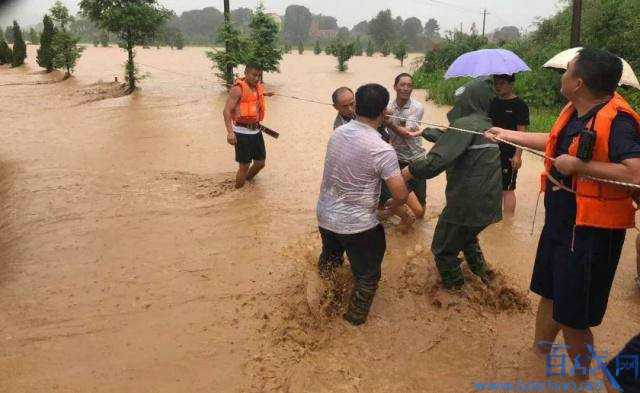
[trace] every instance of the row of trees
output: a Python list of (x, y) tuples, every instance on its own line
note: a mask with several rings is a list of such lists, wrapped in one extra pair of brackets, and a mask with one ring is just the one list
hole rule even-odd
[[(23, 38), (21, 29), (17, 21), (14, 21), (11, 30), (7, 29), (7, 33), (3, 34), (0, 30), (0, 65), (7, 64), (11, 64), (12, 67), (17, 67), (23, 65), (27, 55), (26, 44)], [(6, 35), (10, 35), (13, 48), (10, 48), (5, 39)]]
[[(570, 48), (570, 33), (572, 17), (571, 7), (566, 4), (556, 15), (538, 22), (537, 30), (520, 40), (504, 44), (503, 47), (516, 53), (531, 67), (532, 71), (519, 74), (516, 83), (516, 92), (532, 107), (557, 111), (565, 101), (560, 94), (560, 79), (556, 72), (541, 67), (546, 61), (561, 51)], [(582, 23), (582, 45), (608, 50), (626, 59), (636, 70), (640, 65), (640, 26), (637, 22), (637, 16), (640, 12), (640, 3), (636, 0), (584, 0)], [(429, 53), (425, 57), (423, 64), (414, 77), (414, 82), (417, 86), (428, 89), (431, 97), (440, 103), (449, 104), (453, 102), (453, 92), (466, 81), (460, 78), (445, 80), (442, 76), (449, 65), (460, 55), (469, 51), (499, 46), (502, 42), (492, 43), (478, 35), (458, 33), (449, 35)], [(636, 107), (640, 106), (640, 92), (633, 90), (626, 90), (623, 95)]]
[(279, 63), (282, 58), (282, 51), (279, 47), (279, 29), (277, 23), (269, 16), (265, 14), (262, 2), (252, 15), (249, 25), (249, 35), (236, 28), (232, 21), (225, 21), (219, 31), (218, 36), (219, 41), (228, 43), (224, 50), (214, 50), (207, 52), (207, 56), (213, 61), (218, 70), (217, 76), (229, 85), (233, 84), (235, 78), (234, 69), (242, 64), (253, 64), (259, 66), (263, 71), (268, 72), (278, 71)]

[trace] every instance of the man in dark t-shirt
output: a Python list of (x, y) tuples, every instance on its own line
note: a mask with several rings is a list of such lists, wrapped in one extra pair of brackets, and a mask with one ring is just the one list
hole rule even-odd
[[(526, 103), (520, 98), (514, 94), (514, 89), (515, 75), (494, 75), (494, 89), (497, 95), (491, 104), (489, 115), (494, 126), (509, 130), (526, 131), (529, 124), (529, 109)], [(510, 214), (515, 213), (516, 203), (516, 197), (515, 192), (518, 169), (522, 166), (522, 150), (500, 142), (502, 177), (503, 201), (503, 209), (505, 213)]]

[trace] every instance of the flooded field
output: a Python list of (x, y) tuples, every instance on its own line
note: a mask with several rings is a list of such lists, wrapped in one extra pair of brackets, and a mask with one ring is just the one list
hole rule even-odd
[[(428, 213), (407, 236), (400, 233), (392, 222), (386, 224), (389, 250), (383, 265), (383, 276), (369, 322), (361, 328), (348, 327), (339, 317), (319, 318), (307, 306), (307, 277), (321, 246), (314, 217), (325, 149), (335, 114), (333, 108), (280, 97), (269, 98), (266, 125), (281, 132), (280, 140), (267, 138), (267, 166), (254, 182), (238, 192), (233, 189), (234, 153), (226, 138), (221, 112), (227, 93), (216, 81), (204, 48), (137, 50), (140, 70), (149, 76), (132, 96), (121, 96), (113, 77), (121, 75), (125, 56), (119, 48), (87, 48), (80, 61), (74, 78), (60, 83), (60, 73), (44, 74), (35, 64), (35, 47), (29, 46), (28, 66), (18, 69), (0, 68), (0, 297), (0, 392), (474, 392), (473, 382), (543, 381), (545, 362), (530, 352), (537, 298), (527, 291), (543, 216), (542, 205), (532, 233), (541, 161), (527, 154), (519, 179), (517, 216), (489, 228), (480, 238), (489, 262), (499, 275), (490, 289), (469, 277), (468, 290), (461, 295), (449, 295), (440, 288), (429, 247), (436, 219), (444, 203), (444, 176), (428, 183)], [(335, 87), (377, 82), (390, 88), (396, 74), (411, 69), (390, 58), (353, 58), (346, 73), (337, 73), (333, 56), (286, 54), (279, 73), (264, 76), (269, 91), (328, 102)], [(613, 355), (640, 327), (640, 294), (635, 285), (635, 253), (629, 232), (603, 326), (595, 329), (596, 345)], [(445, 123), (447, 109), (425, 102), (425, 91), (413, 93), (425, 104), (425, 120)]]

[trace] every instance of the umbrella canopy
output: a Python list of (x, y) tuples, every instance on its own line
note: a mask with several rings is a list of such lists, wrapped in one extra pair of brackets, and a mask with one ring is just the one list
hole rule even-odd
[(530, 71), (530, 69), (524, 61), (512, 52), (504, 49), (484, 49), (466, 53), (457, 58), (449, 68), (445, 76), (446, 79), (457, 77), (476, 77), (507, 74), (510, 75), (520, 72)]
[[(566, 70), (568, 66), (568, 63), (574, 59), (582, 48), (577, 46), (576, 48), (572, 48), (559, 53), (543, 65), (542, 67)], [(620, 84), (633, 87), (640, 90), (640, 83), (632, 68), (627, 61), (621, 58), (623, 65), (623, 72)]]

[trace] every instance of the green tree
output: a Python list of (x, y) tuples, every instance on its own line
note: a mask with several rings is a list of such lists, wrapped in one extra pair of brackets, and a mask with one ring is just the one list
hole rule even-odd
[(436, 19), (431, 18), (425, 23), (424, 30), (423, 29), (424, 34), (427, 38), (431, 39), (439, 37), (439, 32), (440, 28), (438, 23)]
[(409, 47), (415, 50), (419, 48), (420, 39), (423, 33), (423, 29), (422, 22), (418, 18), (414, 17), (410, 17), (404, 21), (402, 28), (402, 38), (407, 41)]
[(389, 42), (385, 42), (382, 46), (381, 48), (381, 52), (384, 57), (388, 57), (392, 50), (392, 47), (390, 43)]
[(82, 13), (97, 24), (101, 28), (118, 35), (121, 41), (121, 46), (127, 51), (128, 59), (125, 66), (126, 79), (129, 85), (129, 93), (134, 90), (139, 77), (134, 61), (135, 55), (134, 47), (145, 39), (152, 36), (163, 24), (173, 16), (173, 12), (159, 5), (157, 0), (142, 0), (134, 1), (112, 0), (80, 0), (80, 8)]
[(55, 53), (52, 45), (54, 36), (56, 32), (53, 22), (49, 15), (45, 14), (43, 21), (43, 31), (41, 35), (41, 42), (40, 47), (37, 52), (37, 62), (40, 67), (45, 68), (48, 73), (55, 69), (54, 62)]
[(9, 44), (13, 44), (14, 42), (14, 31), (13, 26), (7, 26), (5, 32), (4, 37), (5, 35), (5, 41)]
[(69, 77), (75, 68), (77, 61), (81, 56), (84, 47), (78, 45), (78, 38), (73, 36), (68, 31), (59, 31), (54, 36), (52, 46), (55, 56), (53, 59), (53, 64), (55, 68), (66, 69), (65, 78)]
[(178, 30), (176, 35), (175, 37), (175, 41), (174, 41), (176, 49), (181, 50), (183, 49), (185, 44), (184, 39), (184, 37), (181, 31)]
[(284, 44), (284, 50), (283, 48), (284, 53), (289, 54), (291, 52), (292, 48), (291, 44), (287, 43)]
[(285, 41), (292, 43), (303, 42), (308, 39), (310, 27), (313, 17), (308, 8), (300, 5), (291, 5), (286, 8), (283, 23), (283, 32)]
[(336, 40), (332, 45), (333, 48), (332, 53), (338, 60), (338, 64), (337, 69), (341, 72), (345, 72), (348, 68), (347, 63), (354, 53), (354, 42), (348, 43), (341, 40)]
[(319, 40), (316, 40), (316, 42), (314, 48), (314, 53), (315, 55), (319, 55), (323, 52), (322, 51)]
[(302, 41), (301, 40), (298, 44), (298, 52), (301, 56), (303, 54), (305, 49), (304, 50), (304, 45)]
[(79, 38), (72, 35), (68, 28), (74, 20), (69, 11), (59, 0), (54, 5), (50, 10), (53, 20), (58, 24), (58, 31), (54, 34), (51, 46), (54, 53), (53, 64), (55, 68), (62, 68), (66, 70), (65, 74), (65, 78), (69, 77), (74, 69), (78, 59), (79, 59), (84, 48), (78, 46)]
[(32, 27), (33, 28), (30, 28), (28, 36), (29, 37), (29, 41), (34, 45), (38, 45), (40, 42), (40, 36), (36, 30)]
[(372, 57), (375, 52), (375, 48), (373, 43), (372, 40), (369, 40), (367, 45), (366, 52), (366, 53), (368, 57)]
[(402, 67), (404, 64), (404, 60), (408, 57), (407, 48), (407, 43), (403, 40), (398, 43), (395, 46), (393, 51), (394, 57), (400, 61)]
[(2, 65), (7, 64), (12, 62), (12, 57), (13, 57), (11, 48), (8, 45), (4, 39), (0, 39), (0, 65)]
[(356, 37), (353, 48), (353, 55), (358, 56), (362, 56), (363, 54), (363, 49), (360, 37)]
[(396, 23), (392, 17), (391, 11), (388, 8), (387, 10), (378, 12), (378, 15), (369, 22), (369, 33), (378, 48), (382, 48), (386, 43), (395, 41), (396, 35)]
[(109, 33), (106, 31), (102, 31), (100, 34), (98, 39), (101, 46), (104, 47), (108, 47), (109, 45)]
[(246, 62), (245, 54), (248, 49), (248, 43), (245, 37), (243, 37), (239, 30), (235, 28), (231, 21), (224, 22), (218, 32), (218, 41), (228, 43), (224, 50), (216, 50), (207, 52), (207, 57), (213, 61), (218, 70), (217, 76), (229, 86), (233, 85), (235, 78), (234, 69), (240, 65)]
[(4, 31), (3, 31), (0, 26), (0, 41), (5, 41)]
[(18, 23), (15, 20), (13, 23), (13, 31), (14, 41), (12, 61), (12, 67), (17, 67), (23, 65), (27, 55), (26, 49), (26, 45), (22, 35), (22, 32)]
[(279, 71), (279, 63), (282, 59), (282, 53), (278, 48), (278, 26), (274, 20), (264, 12), (264, 6), (261, 2), (254, 13), (250, 26), (251, 32), (249, 39), (249, 55), (247, 62), (258, 66), (265, 72), (275, 72)]

